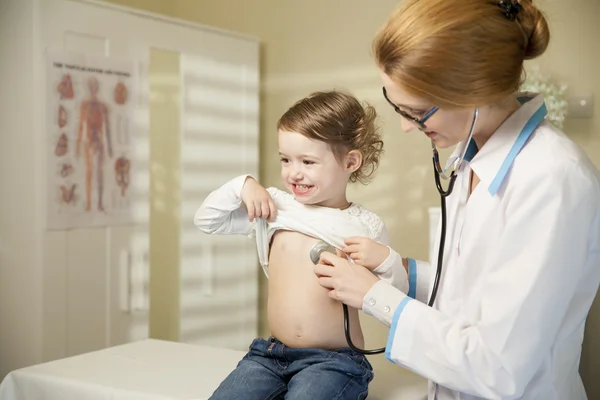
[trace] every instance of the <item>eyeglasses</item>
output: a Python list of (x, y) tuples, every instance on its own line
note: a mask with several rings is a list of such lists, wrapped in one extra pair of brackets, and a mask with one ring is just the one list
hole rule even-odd
[(387, 97), (386, 87), (383, 87), (383, 95), (389, 104), (393, 107), (395, 111), (407, 120), (415, 125), (419, 130), (425, 131), (426, 127), (425, 123), (439, 108), (435, 106), (425, 113), (423, 117), (420, 119), (410, 115), (402, 110)]

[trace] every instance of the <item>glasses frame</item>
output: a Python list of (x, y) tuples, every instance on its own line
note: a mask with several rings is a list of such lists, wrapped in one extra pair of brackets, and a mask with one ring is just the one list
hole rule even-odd
[(432, 107), (431, 109), (426, 112), (422, 118), (417, 118), (409, 114), (402, 110), (388, 98), (386, 88), (382, 86), (383, 95), (387, 102), (394, 108), (395, 112), (399, 114), (404, 118), (413, 124), (419, 129), (423, 131), (427, 129), (425, 122), (440, 109), (436, 106)]

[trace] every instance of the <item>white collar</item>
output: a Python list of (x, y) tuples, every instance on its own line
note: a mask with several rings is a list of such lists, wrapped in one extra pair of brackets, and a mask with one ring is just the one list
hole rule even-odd
[[(492, 135), (482, 148), (478, 150), (476, 154), (469, 156), (469, 154), (465, 156), (465, 161), (469, 162), (471, 168), (479, 178), (481, 182), (488, 186), (490, 193), (495, 194), (495, 190), (492, 190), (491, 186), (494, 181), (499, 179), (503, 180), (507, 172), (501, 168), (517, 139), (530, 119), (540, 108), (545, 101), (542, 94), (524, 92), (518, 94), (518, 100), (523, 104), (504, 121)], [(467, 141), (458, 143), (449, 160), (449, 162), (462, 154)]]

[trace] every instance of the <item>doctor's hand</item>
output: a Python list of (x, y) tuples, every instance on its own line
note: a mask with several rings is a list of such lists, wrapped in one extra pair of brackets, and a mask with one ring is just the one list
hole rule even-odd
[(363, 266), (371, 270), (373, 270), (382, 264), (390, 255), (390, 251), (388, 247), (369, 238), (363, 237), (349, 237), (344, 240), (346, 247), (342, 250), (357, 264)]
[(362, 309), (363, 300), (366, 294), (379, 279), (365, 267), (351, 263), (341, 254), (336, 255), (324, 251), (321, 255), (320, 262), (314, 266), (314, 271), (317, 276), (319, 284), (323, 287), (329, 290), (329, 297), (342, 302), (353, 308)]
[(256, 218), (263, 218), (269, 221), (274, 221), (276, 214), (276, 206), (271, 196), (267, 190), (254, 179), (251, 177), (247, 177), (240, 193), (242, 201), (246, 207), (249, 219), (251, 222)]

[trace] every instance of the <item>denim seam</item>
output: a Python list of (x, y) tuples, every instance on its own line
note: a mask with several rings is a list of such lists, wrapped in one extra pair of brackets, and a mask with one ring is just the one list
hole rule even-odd
[[(278, 353), (274, 358), (278, 366), (283, 370), (287, 370), (290, 364), (289, 360), (286, 357), (284, 352), (285, 350), (285, 346), (283, 343), (279, 342), (279, 343), (275, 342), (274, 350), (280, 347), (279, 355)], [(285, 365), (281, 365), (280, 359), (282, 359)]]
[(265, 400), (273, 400), (279, 397), (279, 395), (286, 391), (286, 385), (282, 384), (268, 396), (267, 397)]
[(353, 381), (357, 380), (357, 378), (355, 377), (350, 377), (347, 381), (345, 385), (337, 394), (332, 400), (338, 400), (342, 398), (343, 397), (341, 397), (346, 389)]
[(363, 370), (365, 372), (361, 375), (357, 377), (362, 378), (368, 377), (367, 376), (371, 373), (373, 373), (373, 371), (369, 369), (367, 362), (366, 357), (362, 356), (360, 362), (358, 362), (350, 356), (336, 351), (331, 351), (329, 357), (327, 358), (334, 358), (335, 356), (339, 356), (343, 358), (344, 360), (353, 362), (355, 364)]

